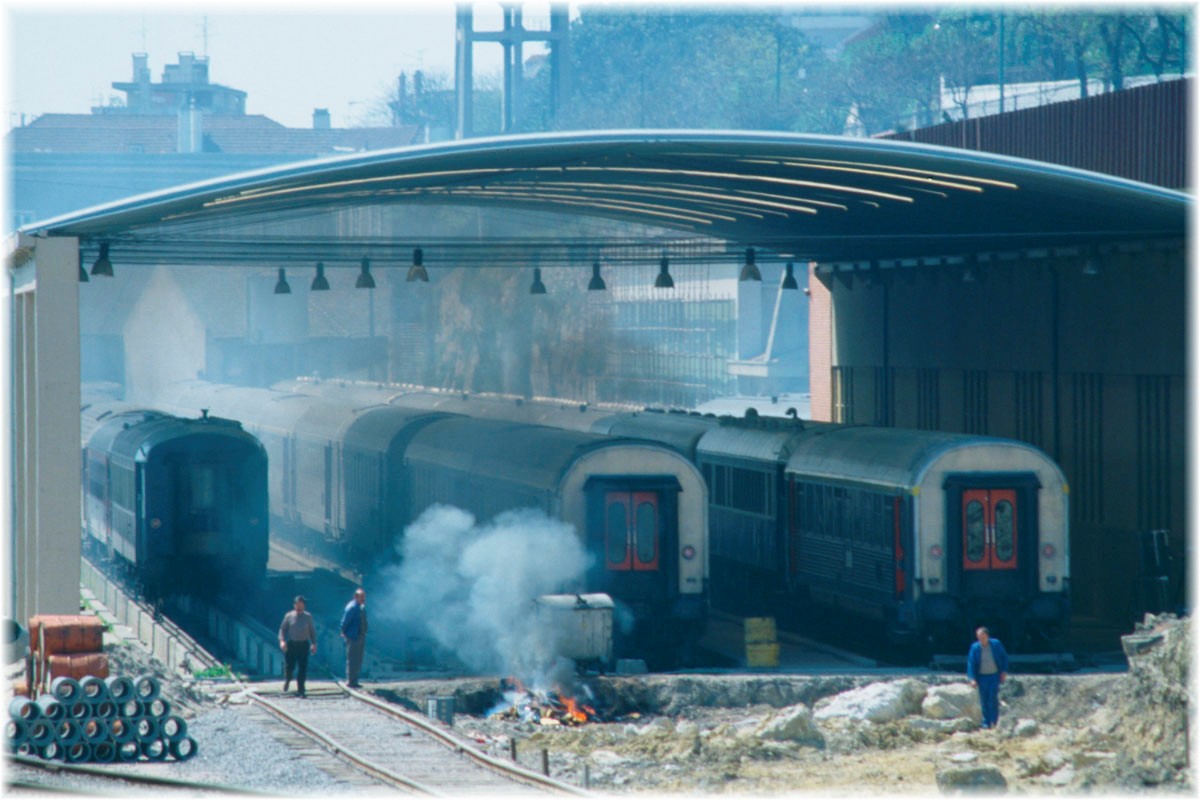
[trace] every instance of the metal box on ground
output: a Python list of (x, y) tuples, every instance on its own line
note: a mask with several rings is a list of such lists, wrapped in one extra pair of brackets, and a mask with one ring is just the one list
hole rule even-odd
[(578, 663), (597, 663), (606, 666), (611, 664), (613, 652), (613, 617), (614, 603), (609, 595), (601, 593), (580, 594), (542, 595), (534, 601), (537, 611), (539, 625), (552, 633), (556, 655), (574, 660)]
[(427, 714), (430, 718), (438, 720), (448, 725), (452, 726), (454, 721), (455, 707), (455, 698), (452, 696), (427, 696)]

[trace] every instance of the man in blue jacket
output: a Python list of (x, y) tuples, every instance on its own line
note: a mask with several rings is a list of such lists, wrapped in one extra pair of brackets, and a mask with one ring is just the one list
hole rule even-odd
[(345, 608), (341, 623), (341, 633), (346, 645), (346, 669), (347, 685), (353, 688), (359, 688), (359, 676), (364, 654), (367, 629), (367, 615), (365, 607), (365, 591), (360, 587)]
[(979, 692), (983, 719), (981, 728), (990, 729), (996, 726), (999, 713), (999, 686), (1005, 680), (1008, 669), (1008, 656), (1000, 640), (991, 638), (987, 628), (981, 626), (976, 631), (976, 642), (970, 646), (967, 661), (967, 673), (973, 685)]

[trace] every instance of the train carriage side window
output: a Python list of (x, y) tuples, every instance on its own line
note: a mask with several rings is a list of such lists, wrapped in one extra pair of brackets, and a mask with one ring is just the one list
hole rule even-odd
[(722, 465), (714, 465), (714, 473), (715, 483), (713, 491), (713, 504), (724, 507), (729, 506), (728, 496), (729, 468)]
[(733, 508), (755, 514), (765, 514), (764, 492), (765, 474), (759, 471), (739, 468), (730, 468), (732, 480), (730, 485), (731, 493), (730, 504)]
[(809, 534), (818, 528), (821, 512), (819, 506), (819, 487), (811, 483), (803, 484), (804, 500), (802, 506), (804, 513), (802, 528)]
[(809, 483), (805, 484), (807, 515), (805, 526), (806, 530), (810, 533), (819, 530), (823, 514), (823, 508), (821, 502), (821, 488), (815, 484)]
[(834, 523), (833, 530), (842, 538), (851, 538), (847, 492), (845, 488), (834, 487), (832, 493), (832, 515)]
[(821, 508), (822, 512), (819, 521), (821, 533), (827, 536), (840, 536), (836, 497), (834, 487), (824, 486), (821, 489)]
[(878, 543), (881, 548), (891, 549), (894, 543), (894, 525), (895, 503), (894, 497), (887, 495), (879, 495)]

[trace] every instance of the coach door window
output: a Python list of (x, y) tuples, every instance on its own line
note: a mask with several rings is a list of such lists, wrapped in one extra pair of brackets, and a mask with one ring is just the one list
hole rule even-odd
[(970, 570), (1007, 570), (1016, 568), (1018, 535), (1016, 505), (1016, 491), (1011, 489), (970, 489), (964, 491), (962, 500), (963, 518), (962, 522), (963, 538), (963, 568)]
[(981, 566), (985, 558), (986, 534), (986, 528), (984, 520), (984, 509), (983, 502), (977, 499), (971, 499), (966, 504), (964, 519), (965, 542), (964, 553), (968, 568)]
[(628, 509), (626, 501), (629, 495), (622, 493), (608, 493), (606, 500), (606, 547), (608, 568), (614, 570), (629, 570), (631, 565), (628, 544)]
[(634, 569), (649, 570), (656, 569), (658, 565), (658, 521), (657, 496), (651, 493), (634, 493), (634, 501), (636, 505), (635, 526), (635, 550), (636, 558)]

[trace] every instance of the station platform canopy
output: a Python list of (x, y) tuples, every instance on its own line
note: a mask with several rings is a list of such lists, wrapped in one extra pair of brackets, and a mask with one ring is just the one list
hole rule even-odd
[(607, 218), (758, 247), (792, 259), (825, 261), (922, 257), (1179, 238), (1185, 236), (1192, 198), (1187, 194), (1078, 170), (964, 150), (869, 139), (769, 133), (677, 131), (615, 131), (499, 137), (403, 148), (273, 167), (143, 195), (26, 226), (23, 232), (39, 236), (77, 236), (87, 252), (106, 242), (127, 262), (271, 264), (294, 257), (353, 260), (394, 244), (331, 234), (271, 238), (268, 222), (300, 219), (362, 206), (430, 204), (520, 209)]

